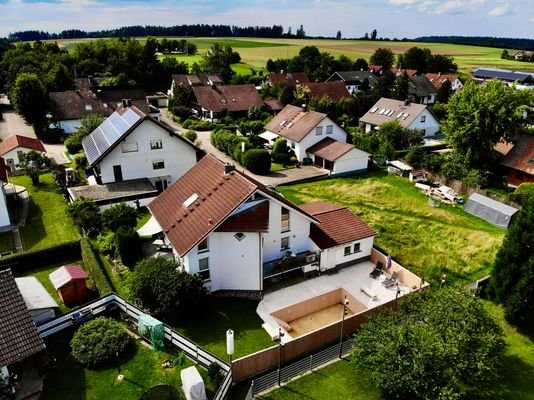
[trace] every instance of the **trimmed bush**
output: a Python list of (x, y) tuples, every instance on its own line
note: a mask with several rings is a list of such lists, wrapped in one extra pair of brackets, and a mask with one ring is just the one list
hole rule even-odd
[(213, 362), (208, 365), (207, 371), (209, 379), (213, 386), (214, 387), (219, 387), (222, 382), (224, 378), (224, 376), (221, 368), (219, 364), (215, 362)]
[(291, 156), (293, 157), (290, 157), (289, 161), (291, 165), (296, 165), (298, 161), (298, 160), (295, 156)]
[(112, 288), (101, 266), (94, 253), (90, 243), (87, 238), (82, 238), (79, 243), (80, 243), (81, 253), (84, 264), (85, 271), (91, 276), (95, 285), (99, 292), (100, 296), (103, 296), (113, 292)]
[(243, 163), (246, 168), (253, 173), (261, 175), (267, 175), (270, 171), (271, 165), (271, 161), (270, 156), (268, 151), (263, 149), (252, 149), (244, 153), (243, 159)]
[(82, 325), (76, 332), (71, 340), (70, 345), (73, 357), (79, 362), (88, 367), (94, 367), (107, 361), (114, 358), (117, 352), (121, 353), (127, 348), (131, 340), (125, 328), (118, 322), (110, 318), (104, 317), (99, 317)]
[(138, 234), (135, 229), (130, 226), (122, 226), (117, 229), (115, 236), (115, 240), (116, 248), (117, 252), (121, 259), (122, 263), (126, 266), (131, 267), (137, 262), (141, 255), (140, 252), (140, 239)]
[(184, 128), (191, 129), (198, 131), (208, 131), (213, 130), (216, 126), (217, 125), (209, 121), (195, 121), (188, 126), (182, 125)]
[(187, 120), (183, 121), (182, 126), (185, 129), (189, 129), (190, 125), (196, 122), (195, 120), (191, 119), (185, 119)]
[(196, 131), (189, 129), (191, 130), (186, 131), (183, 135), (183, 137), (194, 143), (197, 140), (198, 136), (196, 132)]
[(289, 154), (285, 153), (274, 153), (274, 151), (271, 155), (273, 161), (280, 164), (285, 165), (289, 164), (290, 158)]
[(43, 265), (60, 264), (64, 261), (80, 258), (80, 241), (76, 239), (56, 246), (34, 251), (27, 251), (0, 258), (0, 269), (3, 267), (8, 267), (12, 269), (14, 273), (19, 274), (27, 270)]
[(102, 212), (101, 217), (102, 223), (104, 227), (115, 232), (118, 228), (122, 226), (126, 226), (135, 227), (137, 223), (137, 214), (136, 210), (132, 207), (124, 203), (120, 203), (110, 207), (106, 209)]
[(191, 109), (188, 107), (183, 106), (179, 105), (180, 106), (172, 106), (171, 111), (173, 115), (181, 119), (186, 119), (190, 117), (192, 113), (191, 114)]

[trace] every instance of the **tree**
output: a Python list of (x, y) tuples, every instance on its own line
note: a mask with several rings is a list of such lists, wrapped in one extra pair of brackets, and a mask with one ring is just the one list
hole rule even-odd
[(17, 167), (23, 169), (25, 174), (31, 178), (33, 185), (38, 185), (40, 173), (42, 169), (48, 167), (50, 164), (50, 159), (40, 153), (33, 150), (31, 150), (25, 153), (21, 152), (19, 155), (19, 164), (17, 164)]
[(507, 49), (503, 49), (503, 50), (501, 54), (501, 59), (510, 59), (510, 57), (509, 53)]
[(247, 115), (249, 120), (261, 120), (262, 116), (262, 107), (258, 105), (251, 105), (248, 110), (248, 111)]
[(338, 30), (336, 35), (336, 39), (339, 40), (341, 40), (342, 36), (342, 34), (340, 30)]
[(193, 315), (202, 305), (206, 295), (206, 290), (203, 285), (203, 279), (198, 275), (191, 275), (186, 272), (179, 271), (175, 262), (161, 257), (154, 257), (140, 261), (129, 277), (130, 296), (132, 301), (139, 304), (153, 314), (159, 317), (183, 316), (188, 314)]
[(494, 147), (499, 140), (511, 141), (521, 134), (526, 132), (528, 120), (523, 118), (523, 113), (534, 100), (534, 94), (530, 91), (520, 90), (514, 87), (508, 87), (495, 80), (485, 85), (478, 85), (474, 82), (470, 82), (450, 97), (448, 105), (448, 116), (442, 127), (447, 140), (454, 150), (465, 157), (468, 168), (486, 170), (492, 168), (491, 157)]
[(116, 357), (116, 353), (122, 353), (128, 346), (131, 341), (131, 339), (125, 327), (118, 322), (110, 318), (104, 317), (98, 317), (83, 324), (74, 334), (70, 342), (71, 351), (75, 360), (89, 367), (94, 367)]
[(402, 60), (402, 68), (407, 69), (412, 69), (416, 70), (421, 73), (426, 72), (427, 70), (427, 66), (431, 57), (431, 53), (429, 49), (425, 49), (417, 47), (412, 47), (406, 51), (403, 55)]
[(86, 171), (89, 167), (89, 164), (85, 153), (84, 152), (80, 152), (76, 154), (75, 155), (73, 159), (72, 166), (72, 167), (78, 174), (80, 176), (85, 178), (86, 176)]
[(403, 101), (408, 98), (409, 79), (405, 71), (403, 74), (397, 77), (394, 83), (393, 88), (391, 92), (391, 97), (394, 99)]
[(306, 36), (306, 34), (302, 24), (301, 24), (299, 28), (297, 29), (296, 33), (296, 37), (299, 38), (305, 38)]
[(230, 46), (216, 42), (211, 47), (202, 57), (203, 61), (203, 68), (206, 72), (215, 73), (219, 73), (225, 82), (229, 82), (235, 73), (231, 68), (231, 64), (238, 63), (241, 59), (239, 53), (235, 52)]
[(474, 399), (482, 397), (486, 389), (490, 388), (498, 374), (501, 357), (505, 348), (502, 330), (487, 312), (481, 303), (471, 292), (444, 289), (440, 290), (428, 290), (402, 298), (399, 311), (373, 318), (364, 325), (354, 339), (351, 360), (358, 367), (369, 373), (370, 380), (379, 387), (385, 399)]
[(362, 58), (358, 58), (355, 62), (353, 68), (358, 71), (365, 71), (369, 69), (368, 64), (366, 60)]
[(91, 114), (82, 118), (81, 125), (74, 134), (69, 135), (65, 141), (65, 145), (70, 154), (76, 154), (83, 150), (82, 140), (91, 133), (99, 126), (103, 123), (105, 119), (103, 116), (96, 114)]
[(447, 78), (442, 84), (439, 88), (437, 92), (436, 99), (437, 102), (445, 104), (447, 103), (449, 99), (453, 92), (451, 83)]
[(301, 84), (297, 85), (294, 91), (293, 92), (293, 99), (294, 97), (293, 103), (297, 104), (298, 106), (302, 106), (303, 104), (307, 104), (309, 100), (311, 91), (309, 87), (308, 86), (300, 85)]
[(375, 29), (374, 28), (371, 34), (371, 40), (376, 40), (377, 38), (377, 30)]
[(373, 65), (379, 65), (386, 69), (390, 69), (394, 62), (394, 55), (391, 49), (387, 48), (379, 48), (371, 55), (370, 62)]
[(115, 232), (118, 228), (122, 226), (135, 227), (137, 224), (137, 214), (136, 210), (132, 207), (124, 203), (121, 203), (110, 206), (103, 211), (101, 216), (102, 224), (105, 228), (111, 230)]
[(503, 243), (496, 256), (491, 279), (490, 292), (496, 301), (503, 304), (506, 318), (509, 322), (522, 327), (534, 327), (534, 229), (534, 197), (530, 197), (509, 227)]
[(46, 90), (40, 79), (36, 74), (30, 73), (20, 73), (17, 77), (9, 97), (17, 113), (21, 115), (28, 123), (32, 124), (36, 123), (38, 124), (45, 120), (45, 116), (47, 100)]
[(99, 209), (97, 205), (90, 199), (82, 197), (67, 205), (66, 212), (83, 231), (86, 232), (91, 228), (99, 229), (100, 225), (100, 218)]
[(271, 157), (268, 151), (264, 149), (250, 149), (244, 153), (243, 158), (243, 163), (246, 168), (251, 172), (255, 174), (262, 175), (266, 175), (270, 172), (271, 164)]
[(192, 92), (191, 88), (187, 86), (182, 83), (178, 83), (180, 84), (175, 85), (173, 89), (171, 98), (169, 100), (169, 107), (183, 106), (188, 107), (191, 105), (192, 97)]
[(130, 267), (136, 263), (141, 256), (140, 245), (141, 245), (139, 236), (136, 230), (131, 226), (127, 226), (123, 225), (118, 227), (114, 236), (115, 242), (115, 247), (122, 262), (125, 266)]

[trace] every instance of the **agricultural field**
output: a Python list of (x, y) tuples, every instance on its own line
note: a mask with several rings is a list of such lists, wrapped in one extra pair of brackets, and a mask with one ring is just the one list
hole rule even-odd
[[(368, 60), (375, 50), (380, 47), (391, 48), (395, 55), (401, 54), (413, 46), (429, 48), (433, 54), (444, 54), (453, 56), (462, 74), (468, 75), (472, 69), (479, 67), (491, 67), (518, 70), (527, 70), (532, 64), (511, 60), (502, 60), (500, 56), (503, 49), (475, 46), (413, 42), (406, 42), (322, 39), (279, 39), (257, 38), (186, 38), (192, 43), (197, 44), (200, 55), (215, 42), (232, 46), (241, 56), (243, 63), (257, 70), (264, 68), (268, 59), (287, 58), (295, 57), (304, 46), (317, 46), (321, 52), (326, 51), (337, 57), (343, 54), (352, 59), (363, 58)], [(96, 39), (67, 39), (58, 41), (59, 45), (71, 50), (75, 44)], [(191, 64), (201, 57), (197, 56), (176, 56), (180, 59), (187, 57), (183, 60)], [(142, 42), (147, 38), (137, 38)], [(244, 73), (245, 69), (236, 72)], [(510, 54), (515, 50), (509, 50)]]

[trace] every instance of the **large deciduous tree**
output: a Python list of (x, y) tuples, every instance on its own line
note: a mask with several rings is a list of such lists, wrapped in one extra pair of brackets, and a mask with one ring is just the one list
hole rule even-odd
[(494, 80), (485, 85), (478, 85), (473, 82), (468, 83), (462, 90), (458, 91), (449, 99), (448, 116), (442, 128), (447, 140), (454, 150), (465, 158), (465, 164), (470, 168), (485, 170), (489, 168), (491, 160), (489, 156), (493, 151), (495, 144), (501, 140), (511, 141), (526, 130), (527, 121), (522, 114), (534, 100), (534, 94), (528, 90), (521, 90), (503, 85), (501, 82)]
[(503, 243), (497, 254), (493, 269), (490, 288), (490, 292), (498, 302), (502, 303), (505, 309), (505, 317), (509, 322), (523, 327), (534, 326), (534, 215), (534, 197), (531, 196), (509, 228)]
[(215, 73), (219, 73), (225, 82), (229, 82), (235, 73), (231, 68), (231, 64), (240, 62), (241, 58), (239, 53), (235, 52), (230, 46), (218, 43), (214, 43), (208, 51), (202, 56), (203, 60), (203, 68), (206, 72)]
[(39, 184), (39, 177), (42, 169), (47, 167), (50, 165), (50, 161), (47, 157), (40, 153), (33, 150), (29, 150), (31, 151), (25, 153), (21, 152), (19, 155), (19, 163), (17, 167), (21, 168), (30, 178), (32, 180), (32, 184), (35, 185)]
[(478, 299), (470, 292), (443, 289), (431, 290), (408, 296), (400, 302), (400, 311), (374, 318), (364, 325), (353, 341), (352, 362), (369, 373), (371, 381), (379, 387), (385, 399), (427, 400), (444, 399), (478, 399), (492, 383), (498, 373), (500, 358), (504, 350), (503, 334), (501, 329), (486, 311)]
[(370, 64), (375, 65), (380, 65), (386, 69), (390, 69), (394, 62), (394, 55), (391, 49), (387, 48), (377, 48), (370, 58)]
[(29, 124), (39, 124), (45, 119), (47, 99), (45, 87), (38, 76), (38, 75), (31, 73), (20, 73), (17, 77), (11, 91), (10, 98), (15, 109)]

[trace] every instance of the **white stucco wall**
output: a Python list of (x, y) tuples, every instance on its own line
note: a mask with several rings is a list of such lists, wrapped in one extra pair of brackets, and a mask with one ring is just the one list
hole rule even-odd
[(8, 211), (7, 206), (6, 198), (4, 190), (3, 184), (4, 183), (0, 182), (1, 187), (0, 192), (1, 190), (0, 199), (0, 232), (10, 230), (11, 225)]
[[(440, 130), (440, 125), (438, 121), (428, 109), (424, 109), (415, 119), (408, 127), (410, 129), (414, 129), (425, 130), (425, 137), (433, 136)], [(425, 122), (421, 122), (421, 117), (425, 115)]]
[(451, 87), (453, 91), (455, 91), (462, 88), (463, 87), (463, 83), (458, 79), (456, 79), (451, 83)]
[[(374, 241), (374, 237), (368, 238), (352, 242), (339, 246), (323, 250), (321, 257), (320, 264), (321, 270), (331, 269), (338, 265), (365, 257), (370, 256)], [(360, 251), (356, 253), (352, 252), (355, 243), (360, 243)], [(351, 246), (351, 254), (345, 256), (344, 251), (347, 246)]]
[(368, 163), (370, 155), (355, 148), (350, 151), (338, 159), (334, 163), (334, 168), (331, 174), (342, 174), (355, 171), (365, 171), (368, 167)]
[[(124, 143), (130, 143), (137, 142), (138, 151), (123, 153), (121, 143), (116, 146), (100, 163), (100, 170), (103, 183), (115, 182), (113, 170), (113, 165), (121, 165), (123, 180), (143, 178), (154, 178), (166, 176), (170, 176), (170, 184), (172, 184), (196, 163), (196, 152), (194, 148), (180, 139), (173, 136), (167, 131), (150, 120), (145, 120), (125, 139)], [(150, 140), (162, 139), (162, 149), (151, 150)], [(153, 169), (153, 161), (160, 161), (164, 160), (165, 168), (159, 169)]]
[[(329, 137), (342, 142), (346, 142), (347, 138), (347, 133), (340, 127), (327, 117), (319, 124), (316, 127), (322, 127), (323, 131), (321, 135), (316, 135), (316, 131), (315, 127), (298, 143), (295, 143), (295, 149), (294, 149), (297, 159), (302, 162), (303, 158), (307, 157), (306, 150), (326, 137)], [(333, 130), (332, 134), (326, 134), (326, 126), (333, 125)], [(291, 141), (288, 139), (288, 145), (291, 145)]]

